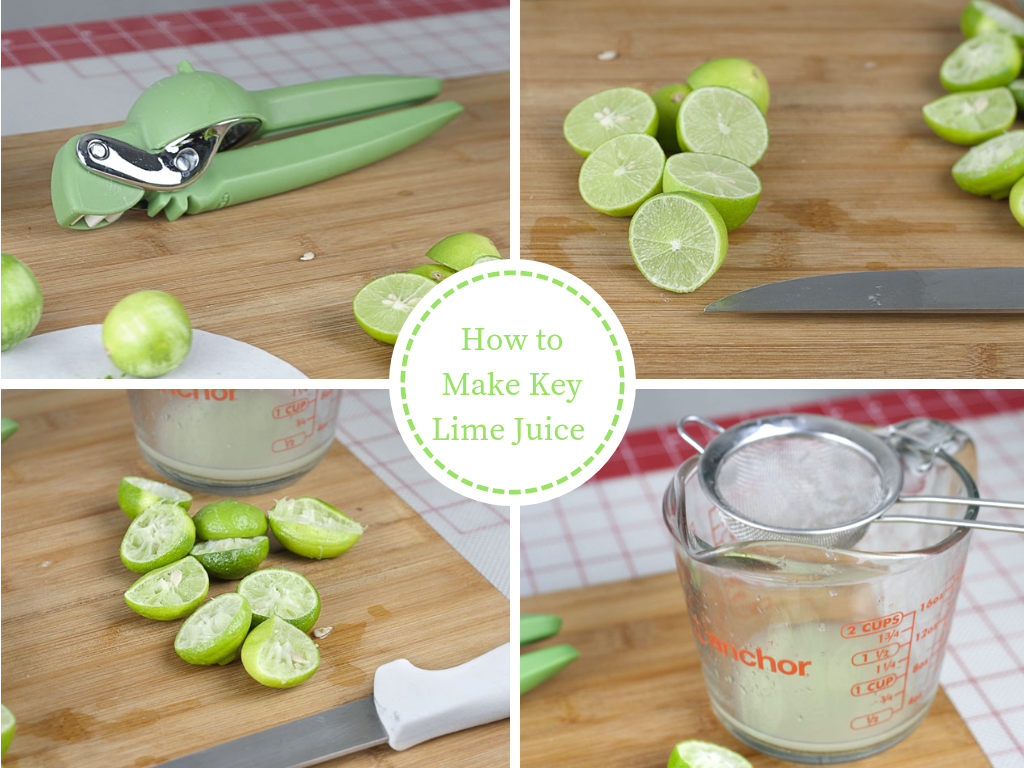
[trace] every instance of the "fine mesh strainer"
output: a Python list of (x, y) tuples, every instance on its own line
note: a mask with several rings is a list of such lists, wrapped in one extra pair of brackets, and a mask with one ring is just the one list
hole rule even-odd
[[(702, 455), (696, 470), (704, 493), (717, 508), (729, 532), (739, 540), (785, 540), (846, 549), (858, 543), (873, 522), (919, 523), (1024, 533), (1024, 526), (988, 521), (884, 514), (896, 503), (928, 503), (983, 506), (1024, 510), (1024, 503), (939, 496), (903, 496), (904, 468), (901, 457), (915, 452), (924, 459), (924, 469), (937, 457), (950, 460), (941, 447), (928, 446), (896, 431), (887, 440), (849, 422), (813, 414), (785, 414), (745, 421), (728, 429), (697, 416), (687, 416), (678, 423), (679, 434)], [(687, 433), (687, 427), (695, 422), (719, 433), (705, 446)]]

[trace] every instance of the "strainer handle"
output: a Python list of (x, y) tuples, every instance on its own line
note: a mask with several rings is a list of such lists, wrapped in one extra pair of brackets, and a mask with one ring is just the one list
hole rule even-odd
[(692, 423), (697, 423), (720, 434), (726, 430), (723, 427), (713, 422), (698, 416), (691, 415), (681, 418), (677, 425), (677, 431), (682, 438), (700, 454), (704, 454), (705, 446), (688, 434), (686, 430), (688, 425)]
[(969, 499), (962, 497), (922, 496), (901, 496), (897, 499), (897, 503), (909, 503), (907, 502), (950, 504), (985, 507), (989, 507), (1019, 510), (1024, 510), (1024, 502), (1001, 500), (975, 499)]
[(923, 524), (940, 525), (951, 527), (961, 527), (1001, 532), (1024, 533), (1024, 525), (1020, 525), (984, 520), (970, 520), (896, 515), (885, 515), (879, 518), (874, 522), (919, 523)]

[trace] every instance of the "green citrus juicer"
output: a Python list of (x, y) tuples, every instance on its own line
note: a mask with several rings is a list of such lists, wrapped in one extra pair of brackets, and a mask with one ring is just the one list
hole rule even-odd
[[(579, 652), (570, 645), (558, 645), (520, 655), (520, 694), (523, 695), (554, 675), (579, 657)], [(561, 629), (562, 619), (557, 616), (542, 614), (522, 614), (520, 618), (520, 642), (521, 646), (554, 636)]]
[[(380, 160), (428, 137), (462, 112), (462, 106), (451, 101), (422, 104), (438, 95), (442, 81), (432, 78), (395, 76), (347, 77), (250, 92), (224, 76), (196, 70), (184, 60), (174, 74), (151, 85), (136, 100), (123, 125), (73, 137), (57, 152), (50, 181), (54, 216), (62, 227), (81, 230), (98, 229), (115, 221), (129, 208), (145, 209), (151, 218), (163, 210), (169, 220), (270, 196), (322, 181)], [(321, 129), (258, 144), (252, 142), (312, 128)]]

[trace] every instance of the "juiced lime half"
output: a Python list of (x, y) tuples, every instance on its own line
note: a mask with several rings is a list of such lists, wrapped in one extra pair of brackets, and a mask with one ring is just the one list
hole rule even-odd
[(922, 112), (925, 120), (937, 135), (951, 142), (962, 145), (975, 145), (1004, 132), (1012, 126), (1016, 116), (1017, 106), (1010, 90), (1006, 86), (993, 89), (952, 93), (923, 106)]
[[(464, 232), (447, 236), (428, 250), (426, 257), (454, 271), (459, 271), (481, 263), (500, 259), (501, 255), (497, 248), (491, 240), (485, 236), (470, 232)], [(435, 281), (440, 282), (429, 275), (423, 275)]]
[(246, 538), (265, 535), (268, 526), (266, 516), (262, 509), (250, 504), (229, 499), (225, 499), (206, 505), (196, 513), (193, 519), (195, 524), (198, 538), (210, 540), (242, 537)]
[(1010, 90), (1020, 111), (1024, 112), (1024, 79), (1017, 79), (1010, 83), (1008, 87)]
[(191, 613), (204, 601), (209, 589), (209, 576), (202, 566), (194, 557), (186, 557), (178, 561), (149, 572), (136, 581), (125, 593), (126, 603), (135, 611), (144, 617), (157, 620), (175, 620)]
[(963, 11), (961, 18), (961, 28), (966, 38), (971, 38), (979, 34), (995, 31), (1000, 31), (1013, 35), (1018, 45), (1024, 46), (1024, 18), (1013, 13), (995, 3), (984, 0), (972, 0)]
[(752, 768), (751, 763), (736, 752), (715, 744), (701, 741), (691, 740), (676, 745), (669, 760), (667, 768)]
[(758, 202), (762, 189), (760, 180), (752, 170), (740, 162), (722, 156), (691, 152), (671, 156), (667, 159), (662, 186), (665, 192), (681, 191), (698, 195), (710, 201), (721, 215), (729, 231), (736, 229), (746, 221), (753, 212)]
[(1012, 214), (1020, 225), (1024, 228), (1024, 176), (1013, 185), (1009, 197), (1009, 203)]
[(584, 162), (579, 175), (579, 191), (584, 201), (595, 210), (613, 216), (631, 216), (643, 202), (660, 191), (665, 158), (664, 152), (655, 137), (644, 134), (629, 134), (610, 139), (595, 150)]
[(360, 326), (374, 339), (393, 345), (404, 324), (416, 308), (421, 298), (427, 294), (436, 284), (433, 280), (419, 275), (400, 273), (385, 276), (372, 281), (357, 293), (353, 302), (353, 313)]
[(304, 557), (323, 559), (338, 556), (352, 547), (362, 535), (364, 527), (329, 504), (313, 497), (302, 497), (294, 499), (286, 498), (278, 501), (268, 514), (271, 530), (285, 548)]
[(242, 663), (248, 674), (261, 684), (276, 688), (288, 688), (299, 684), (310, 678), (319, 667), (320, 658), (317, 646), (305, 633), (294, 626), (275, 617), (254, 628), (247, 637), (241, 651)]
[(146, 509), (160, 502), (168, 502), (176, 504), (186, 511), (190, 509), (193, 499), (189, 493), (164, 483), (134, 476), (128, 476), (121, 479), (118, 490), (118, 504), (128, 517), (133, 520)]
[(652, 96), (658, 111), (658, 127), (656, 137), (664, 150), (668, 154), (680, 152), (676, 128), (677, 115), (682, 102), (692, 89), (687, 83), (676, 83), (662, 88), (654, 92)]
[(145, 510), (132, 521), (122, 541), (120, 549), (121, 560), (127, 568), (139, 573), (145, 573), (185, 557), (191, 549), (195, 541), (195, 527), (191, 518), (180, 506), (171, 502), (160, 502)]
[(175, 652), (186, 662), (197, 665), (224, 665), (234, 660), (249, 631), (251, 622), (251, 611), (247, 598), (236, 593), (227, 593), (214, 598), (200, 607), (184, 621), (174, 641)]
[(729, 57), (711, 60), (693, 70), (687, 79), (688, 84), (694, 89), (712, 86), (720, 86), (733, 89), (751, 98), (763, 113), (767, 113), (770, 100), (768, 81), (759, 67), (744, 58)]
[(563, 135), (576, 152), (586, 157), (608, 140), (624, 134), (644, 134), (655, 136), (658, 126), (658, 109), (651, 96), (635, 88), (622, 87), (603, 91), (589, 97), (578, 104), (568, 113), (563, 124)]
[(763, 156), (768, 146), (769, 137), (768, 126), (763, 113), (750, 98), (732, 89), (716, 86), (695, 89), (683, 102), (679, 112), (677, 127), (680, 146), (687, 150), (720, 155), (734, 159), (750, 167), (756, 164)]
[(5, 253), (0, 256), (0, 326), (2, 333), (0, 340), (0, 350), (6, 350), (15, 346), (23, 341), (33, 332), (40, 319), (43, 307), (43, 296), (39, 285), (31, 269), (15, 257)]
[(276, 616), (306, 632), (313, 627), (320, 613), (320, 599), (316, 590), (310, 582), (298, 573), (285, 569), (269, 568), (256, 571), (243, 579), (239, 584), (237, 592), (247, 598), (251, 606), (253, 625), (259, 624), (272, 617)]
[(728, 245), (726, 224), (712, 203), (703, 198), (688, 193), (674, 192), (656, 196), (642, 205), (629, 225), (629, 246), (640, 272), (654, 285), (673, 292), (692, 292), (702, 285), (718, 270), (725, 258)]
[(971, 91), (1007, 85), (1017, 77), (1021, 70), (1022, 58), (1019, 45), (1012, 36), (1002, 32), (988, 32), (969, 39), (957, 47), (945, 60), (940, 69), (940, 78), (944, 87), (950, 91)]
[(1024, 130), (1014, 130), (991, 139), (972, 148), (953, 166), (952, 173), (955, 182), (965, 191), (978, 195), (998, 195), (1008, 191), (1024, 174)]
[(240, 579), (255, 571), (267, 556), (269, 552), (269, 539), (265, 535), (248, 538), (233, 538), (202, 541), (196, 543), (189, 554), (197, 559), (210, 574), (221, 579)]
[(5, 755), (12, 741), (16, 725), (16, 720), (14, 716), (7, 707), (0, 704), (0, 733), (2, 733), (0, 744), (0, 757)]

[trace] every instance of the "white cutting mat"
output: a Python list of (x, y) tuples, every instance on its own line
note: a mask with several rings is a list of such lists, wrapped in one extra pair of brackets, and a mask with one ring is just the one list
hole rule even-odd
[[(675, 435), (675, 420), (685, 413), (666, 413), (664, 426), (628, 433), (616, 454), (594, 480), (554, 502), (522, 507), (520, 577), (522, 596), (575, 588), (671, 571), (675, 569), (670, 539), (661, 517), (661, 499), (675, 467), (693, 452)], [(975, 531), (973, 537), (940, 679), (945, 690), (995, 768), (1024, 768), (1024, 536)], [(858, 397), (811, 403), (785, 410), (823, 413), (861, 423), (886, 424), (917, 416), (929, 415), (956, 423), (973, 437), (978, 449), (981, 494), (990, 498), (1024, 500), (1024, 391), (969, 391), (867, 393)], [(1024, 515), (988, 508), (980, 516), (1024, 524)], [(755, 414), (736, 414), (726, 424)], [(678, 393), (684, 409), (686, 392)]]

